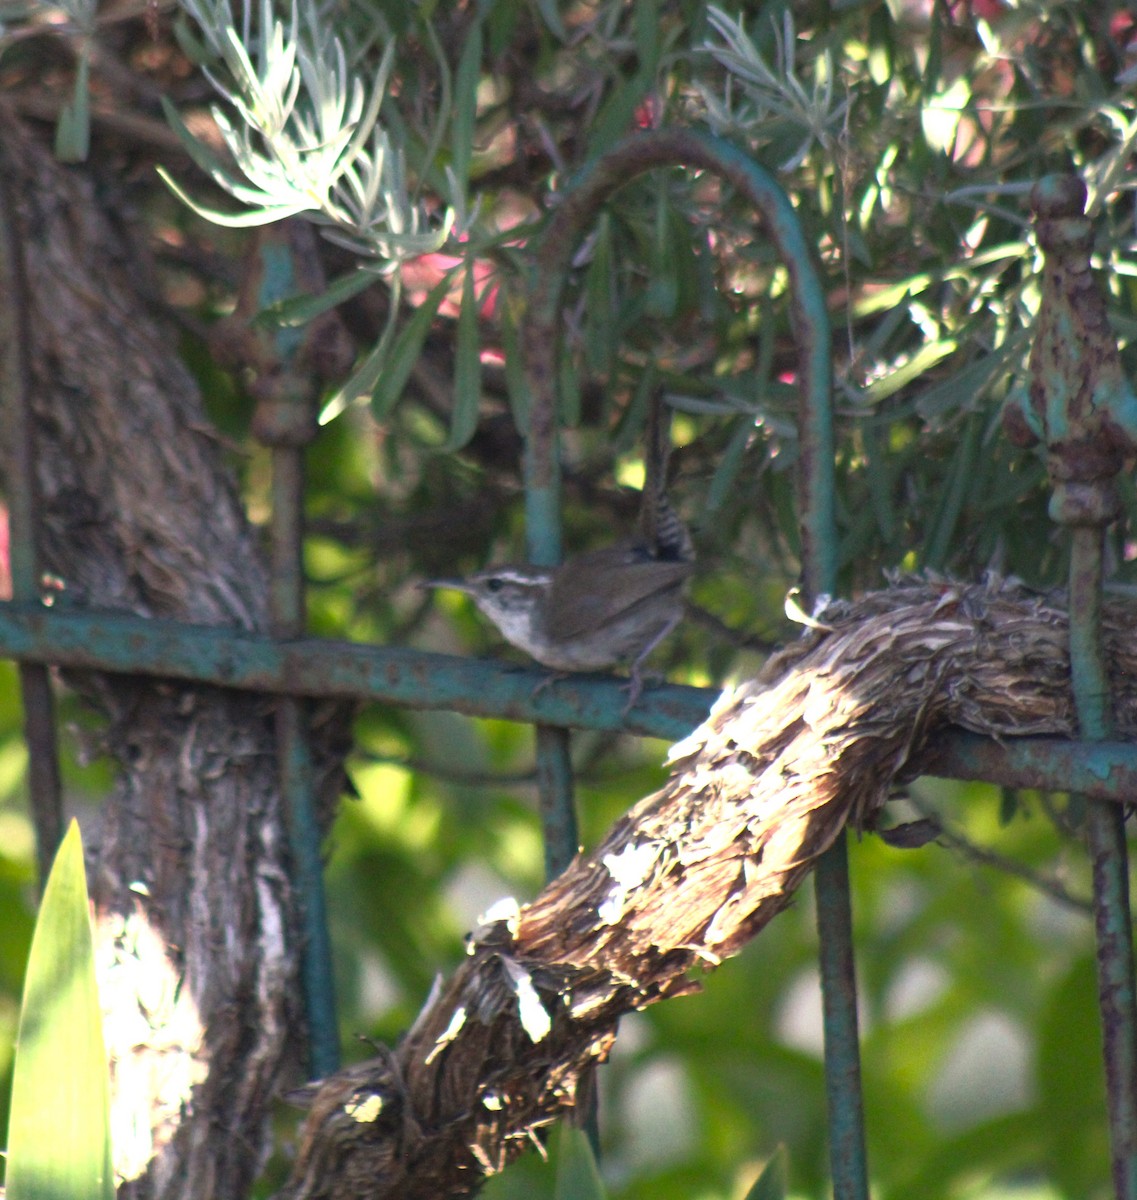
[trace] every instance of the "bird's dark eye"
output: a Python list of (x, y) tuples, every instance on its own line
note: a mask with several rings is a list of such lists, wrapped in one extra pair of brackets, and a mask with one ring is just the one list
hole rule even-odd
[(499, 577), (493, 577), (487, 580), (486, 585), (487, 590), (493, 593), (499, 592), (505, 585), (504, 581)]

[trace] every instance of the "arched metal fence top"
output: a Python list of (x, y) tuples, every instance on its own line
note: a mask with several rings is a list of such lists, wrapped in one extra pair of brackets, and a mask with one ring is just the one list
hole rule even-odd
[(595, 161), (566, 189), (538, 248), (523, 345), (531, 402), (526, 461), (526, 486), (529, 550), (534, 562), (551, 563), (559, 559), (559, 470), (556, 447), (557, 361), (561, 339), (560, 306), (573, 253), (605, 202), (626, 183), (652, 169), (674, 167), (710, 171), (731, 184), (752, 205), (789, 276), (792, 325), (800, 359), (800, 495), (805, 589), (812, 597), (835, 590), (837, 565), (833, 434), (831, 416), (832, 373), (830, 327), (823, 289), (814, 265), (814, 256), (790, 199), (773, 175), (730, 141), (690, 129), (661, 129), (636, 133)]

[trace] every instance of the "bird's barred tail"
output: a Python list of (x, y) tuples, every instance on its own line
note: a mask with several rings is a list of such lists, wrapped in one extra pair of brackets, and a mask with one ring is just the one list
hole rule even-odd
[(653, 557), (663, 561), (689, 562), (694, 560), (694, 546), (688, 530), (668, 500), (666, 488), (671, 444), (671, 412), (664, 402), (662, 390), (657, 388), (650, 401), (644, 435), (645, 477), (641, 508), (641, 528), (644, 540)]

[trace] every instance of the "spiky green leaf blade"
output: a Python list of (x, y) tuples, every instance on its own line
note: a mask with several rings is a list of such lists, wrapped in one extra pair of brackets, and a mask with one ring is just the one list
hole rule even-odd
[(676, 269), (677, 259), (680, 252), (673, 236), (667, 188), (664, 180), (658, 180), (656, 190), (656, 209), (653, 227), (653, 247), (651, 259), (651, 273), (646, 291), (646, 311), (652, 316), (665, 319), (673, 318), (676, 312), (680, 288)]
[(58, 851), (44, 894), (33, 937), (25, 981), (14, 1067), (8, 1141), (7, 1200), (114, 1200), (110, 1145), (108, 1070), (96, 976), (81, 837), (74, 820)]

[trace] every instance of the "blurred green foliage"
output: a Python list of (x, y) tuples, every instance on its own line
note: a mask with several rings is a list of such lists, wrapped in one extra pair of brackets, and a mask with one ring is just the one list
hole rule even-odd
[[(428, 207), (445, 203), (449, 166), (474, 213), (450, 258), (403, 263), (400, 290), (377, 283), (341, 309), (358, 364), (389, 328), (405, 331), (423, 297), (463, 255), (482, 272), (476, 294), (458, 278), (434, 319), (391, 349), (413, 347), (398, 396), (381, 375), (372, 403), (338, 403), (308, 456), (310, 629), (321, 635), (482, 654), (498, 643), (463, 601), (420, 593), (415, 582), (522, 552), (516, 341), (534, 266), (524, 251), (581, 165), (641, 125), (710, 122), (780, 172), (820, 259), (835, 330), (841, 566), (848, 591), (881, 585), (883, 568), (932, 569), (970, 578), (989, 568), (1045, 585), (1062, 578), (1066, 549), (1046, 518), (1045, 467), (1001, 437), (999, 406), (1024, 380), (1040, 263), (1028, 221), (1027, 192), (1043, 172), (1074, 169), (1086, 179), (1100, 233), (1096, 255), (1127, 368), (1137, 325), (1131, 159), (1137, 130), (1135, 27), (1126, 5), (1050, 0), (877, 0), (746, 4), (735, 28), (698, 0), (484, 0), (479, 4), (347, 0), (326, 10), (362, 71), (394, 36), (396, 86), (380, 114), (406, 151), (411, 191)], [(1108, 1172), (1086, 865), (1075, 808), (1061, 798), (920, 780), (895, 811), (937, 814), (951, 835), (944, 843), (904, 852), (869, 837), (851, 847), (870, 1160), (878, 1200), (1081, 1200), (1106, 1195)], [(752, 671), (769, 643), (792, 635), (781, 601), (798, 574), (793, 475), (797, 362), (785, 305), (786, 280), (749, 212), (708, 179), (666, 171), (632, 183), (615, 197), (580, 252), (567, 295), (562, 404), (566, 539), (571, 550), (602, 543), (632, 523), (647, 380), (661, 380), (675, 412), (674, 500), (694, 526), (701, 564), (693, 599), (708, 619), (688, 622), (660, 661), (672, 678), (709, 684)], [(399, 1037), (439, 974), (461, 959), (463, 934), (500, 895), (533, 896), (543, 868), (528, 729), (375, 707), (359, 714), (347, 798), (329, 838), (328, 883), (347, 1053)], [(786, 1146), (790, 1196), (824, 1197), (828, 1186), (812, 899), (808, 892), (697, 994), (628, 1019), (601, 1082), (602, 1165), (609, 1194), (619, 1200), (741, 1200), (779, 1144)], [(268, 459), (251, 441), (249, 380), (212, 360), (205, 333), (231, 306), (242, 237), (207, 226), (149, 182), (134, 197), (153, 222), (163, 286), (186, 315), (185, 353), (227, 438), (253, 520), (264, 521)], [(21, 971), (30, 936), (31, 857), (14, 671), (0, 663), (0, 1064), (7, 1072)], [(661, 744), (581, 735), (574, 740), (586, 845), (661, 779)], [(163, 20), (156, 54), (142, 26), (105, 49), (187, 109), (202, 108)], [(488, 1186), (490, 1200), (553, 1195), (555, 1171), (534, 1152)], [(74, 747), (65, 766), (69, 803), (93, 819), (110, 767), (78, 768)], [(1115, 585), (1132, 586), (1134, 545), (1120, 532), (1110, 544)], [(36, 49), (21, 43), (3, 49), (0, 87), (18, 81)], [(346, 250), (327, 247), (330, 276), (355, 269)], [(759, 86), (727, 68), (750, 57)], [(65, 705), (68, 726), (89, 720)]]

